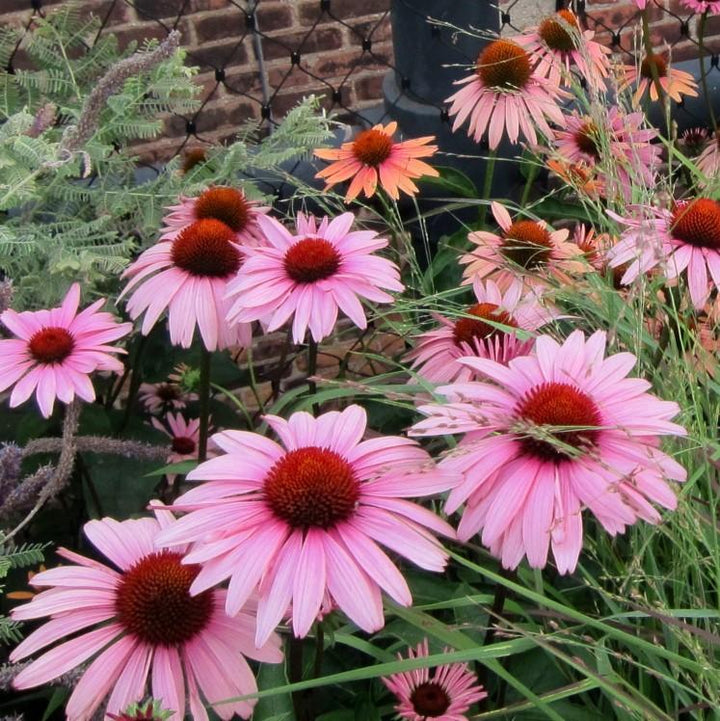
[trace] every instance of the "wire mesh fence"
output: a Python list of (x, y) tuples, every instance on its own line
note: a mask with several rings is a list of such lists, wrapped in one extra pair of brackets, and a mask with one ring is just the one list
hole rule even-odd
[[(393, 107), (406, 96), (429, 107), (442, 122), (449, 122), (443, 99), (424, 94), (394, 52), (391, 28), (391, 5), (417, 15), (429, 43), (445, 51), (459, 47), (452, 29), (429, 22), (414, 0), (292, 0), (85, 0), (78, 5), (100, 18), (97, 37), (114, 31), (123, 43), (149, 37), (162, 38), (175, 28), (182, 33), (188, 64), (199, 66), (198, 81), (202, 84), (201, 105), (192, 115), (168, 118), (164, 137), (157, 146), (159, 157), (170, 157), (192, 144), (229, 139), (243, 120), (254, 116), (271, 128), (303, 95), (318, 94), (324, 107), (352, 124), (374, 123), (393, 115)], [(708, 78), (720, 78), (720, 21), (688, 11), (679, 0), (648, 0), (651, 43), (676, 61), (702, 58)], [(546, 3), (548, 12), (568, 6), (576, 12), (582, 24), (627, 62), (634, 62), (642, 16), (634, 1), (601, 3), (594, 0)], [(62, 3), (44, 3), (39, 0), (3, 0), (0, 10), (21, 20), (24, 32), (30, 32), (35, 18)], [(505, 36), (522, 32), (529, 0), (513, 0), (500, 4), (496, 26)], [(458, 50), (451, 59), (455, 65), (472, 65), (476, 57)], [(383, 78), (390, 72), (394, 77), (393, 96), (383, 95)], [(686, 110), (698, 124), (707, 122), (702, 113)], [(9, 70), (21, 59), (12, 57)], [(17, 49), (21, 54), (22, 38)]]

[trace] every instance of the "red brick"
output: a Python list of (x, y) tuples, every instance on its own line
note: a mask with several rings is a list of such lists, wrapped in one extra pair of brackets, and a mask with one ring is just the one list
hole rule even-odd
[[(384, 12), (390, 9), (390, 0), (350, 0), (330, 0), (330, 10), (324, 17), (329, 20), (334, 18), (342, 20)], [(300, 4), (300, 23), (305, 24), (313, 24), (321, 14), (319, 1), (314, 0)]]
[(194, 13), (207, 10), (226, 9), (228, 6), (228, 0), (191, 0), (189, 10)]
[(224, 11), (211, 14), (195, 19), (194, 23), (197, 39), (199, 43), (209, 42), (228, 37), (235, 37), (238, 39), (246, 33), (246, 26), (244, 14), (237, 11), (235, 12)]
[(283, 3), (274, 3), (262, 2), (258, 5), (256, 13), (258, 26), (261, 31), (274, 31), (290, 27), (292, 26), (294, 20), (291, 8), (287, 5)]
[(226, 72), (224, 86), (228, 93), (247, 93), (251, 94), (260, 92), (261, 88), (261, 83), (259, 74), (257, 70), (247, 72), (247, 66), (236, 66)]
[(239, 127), (251, 114), (248, 110), (250, 106), (248, 102), (244, 101), (240, 101), (235, 97), (221, 99), (218, 103), (211, 103), (205, 106), (199, 113), (195, 122), (196, 128), (196, 132), (201, 136), (205, 133), (213, 131), (220, 126), (233, 124)]
[(134, 0), (133, 4), (135, 8), (139, 18), (154, 19), (174, 18), (185, 12), (185, 0)]
[(248, 56), (245, 48), (241, 41), (236, 41), (210, 45), (206, 44), (199, 48), (193, 49), (188, 49), (187, 59), (189, 64), (200, 66), (202, 68), (223, 68), (229, 65), (237, 65), (244, 64), (247, 60)]
[[(301, 92), (284, 92), (277, 95), (272, 101), (271, 105), (272, 109), (273, 119), (278, 120), (282, 118), (286, 113), (302, 101), (302, 99), (310, 95), (315, 95), (320, 99), (322, 107), (328, 109), (332, 108), (335, 104), (332, 99), (332, 91), (328, 89), (324, 84), (315, 89), (307, 89)], [(347, 86), (343, 86), (342, 91), (343, 96), (340, 105), (348, 105), (349, 101), (348, 94), (351, 89)]]
[(310, 33), (304, 32), (300, 33), (284, 34), (276, 38), (262, 37), (262, 47), (265, 60), (270, 61), (281, 58), (290, 59), (291, 52), (296, 51), (301, 55), (323, 51), (336, 50), (342, 47), (342, 34), (340, 29), (335, 27), (314, 30)]
[(167, 30), (156, 23), (151, 22), (143, 24), (137, 24), (116, 29), (114, 28), (112, 32), (117, 36), (119, 49), (124, 50), (131, 42), (135, 42), (138, 46), (142, 45), (144, 40), (149, 39), (156, 39), (162, 41), (167, 37)]
[(382, 74), (369, 76), (354, 80), (353, 85), (355, 89), (356, 96), (358, 100), (379, 100), (382, 96), (382, 85), (384, 77), (384, 73)]
[(379, 19), (375, 18), (368, 20), (357, 22), (350, 21), (348, 24), (353, 28), (350, 34), (352, 41), (360, 43), (362, 39), (369, 38), (372, 43), (384, 42), (392, 39), (392, 30), (389, 15)]
[(392, 45), (387, 43), (373, 47), (373, 53), (364, 52), (360, 50), (348, 50), (321, 57), (312, 64), (312, 72), (319, 77), (325, 78), (342, 77), (356, 69), (386, 71), (392, 59)]

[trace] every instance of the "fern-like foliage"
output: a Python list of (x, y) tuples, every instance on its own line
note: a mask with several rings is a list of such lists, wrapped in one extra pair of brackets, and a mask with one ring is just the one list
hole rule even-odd
[[(24, 544), (20, 546), (7, 545), (2, 543), (2, 537), (0, 537), (0, 579), (4, 579), (10, 570), (41, 565), (44, 559), (44, 551), (48, 545), (45, 544)], [(6, 644), (17, 643), (23, 638), (20, 629), (20, 624), (4, 616), (0, 616), (0, 643)]]
[[(100, 32), (98, 20), (79, 11), (77, 4), (68, 3), (41, 19), (22, 37), (16, 28), (0, 28), (0, 67), (8, 69), (0, 72), (0, 270), (14, 280), (15, 303), (19, 308), (46, 307), (57, 302), (71, 282), (79, 280), (89, 291), (113, 292), (119, 274), (136, 252), (156, 241), (164, 207), (174, 203), (180, 194), (193, 195), (211, 184), (238, 184), (244, 177), (250, 197), (261, 196), (246, 179), (271, 171), (287, 161), (301, 158), (329, 138), (329, 123), (312, 98), (300, 104), (274, 132), (260, 141), (256, 123), (243, 127), (236, 143), (209, 150), (206, 161), (187, 174), (180, 172), (180, 159), (171, 162), (150, 180), (139, 184), (133, 145), (159, 136), (165, 119), (173, 114), (191, 115), (197, 107), (199, 88), (193, 81), (195, 70), (186, 66), (180, 49), (163, 61), (123, 79), (106, 99), (89, 136), (84, 133), (81, 147), (66, 151), (63, 143), (69, 129), (82, 123), (93, 88), (137, 48), (131, 47), (120, 55), (115, 37)], [(18, 41), (29, 57), (32, 70), (12, 69), (9, 64)], [(140, 47), (140, 53), (152, 53), (159, 45), (154, 39)]]

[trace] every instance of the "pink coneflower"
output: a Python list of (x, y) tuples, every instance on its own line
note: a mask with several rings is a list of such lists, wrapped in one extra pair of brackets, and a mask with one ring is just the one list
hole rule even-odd
[(222, 222), (212, 219), (202, 219), (184, 228), (172, 241), (162, 240), (142, 253), (136, 261), (124, 271), (123, 277), (131, 279), (121, 294), (120, 298), (135, 288), (127, 303), (128, 312), (134, 320), (144, 313), (141, 333), (148, 334), (164, 311), (168, 309), (168, 322), (171, 341), (186, 348), (190, 346), (197, 326), (205, 346), (210, 351), (236, 345), (247, 347), (251, 341), (251, 326), (246, 323), (228, 324), (225, 319), (229, 305), (224, 297), (230, 280), (234, 278), (241, 266), (241, 255), (234, 231)]
[(575, 113), (568, 116), (566, 129), (555, 132), (557, 149), (561, 156), (573, 163), (581, 162), (601, 167), (605, 190), (613, 196), (622, 195), (629, 198), (633, 186), (653, 187), (662, 151), (661, 146), (649, 142), (658, 137), (658, 131), (653, 128), (642, 128), (645, 121), (644, 114), (640, 112), (626, 114), (612, 106), (600, 120)]
[(538, 27), (526, 30), (524, 34), (511, 38), (515, 42), (526, 49), (530, 54), (534, 70), (538, 75), (549, 80), (553, 86), (572, 85), (571, 66), (576, 66), (581, 78), (585, 80), (591, 89), (598, 91), (602, 89), (609, 74), (609, 60), (610, 50), (593, 39), (595, 32), (581, 29), (577, 16), (570, 9), (563, 9), (543, 20)]
[(657, 101), (659, 97), (654, 75), (657, 72), (658, 81), (664, 93), (676, 102), (680, 102), (683, 95), (697, 97), (697, 85), (691, 73), (672, 68), (665, 57), (659, 54), (651, 54), (645, 56), (639, 66), (631, 65), (623, 66), (624, 78), (618, 87), (621, 92), (631, 86), (638, 85), (633, 96), (633, 104), (638, 104), (648, 88), (651, 101)]
[(184, 391), (178, 383), (170, 382), (165, 382), (161, 383), (144, 383), (140, 385), (139, 392), (139, 400), (144, 406), (147, 412), (154, 414), (170, 410), (180, 410), (185, 408), (188, 402), (197, 400), (197, 394), (191, 393)]
[(353, 404), (342, 412), (327, 412), (316, 418), (305, 412), (294, 413), (288, 421), (275, 416), (263, 417), (280, 438), (282, 445), (251, 432), (229, 431), (214, 435), (212, 439), (226, 454), (203, 463), (188, 475), (188, 480), (207, 481), (176, 500), (176, 508), (193, 511), (161, 534), (160, 544), (194, 543), (186, 562), (204, 564), (190, 591), (197, 594), (230, 577), (226, 611), (233, 616), (259, 586), (257, 643), (263, 643), (292, 606), (292, 625), (295, 636), (304, 637), (317, 617), (326, 595), (362, 629), (374, 632), (384, 625), (381, 589), (404, 607), (412, 601), (406, 581), (378, 543), (429, 571), (442, 571), (448, 556), (433, 534), (455, 535), (451, 527), (430, 511), (405, 499), (438, 494), (455, 485), (457, 477), (438, 471), (427, 453), (412, 441), (397, 437), (381, 437), (361, 442), (367, 422), (365, 410)]
[(261, 206), (255, 201), (249, 200), (242, 189), (220, 186), (209, 188), (195, 198), (181, 196), (178, 204), (168, 208), (169, 212), (163, 219), (164, 226), (161, 230), (161, 240), (175, 240), (183, 230), (197, 221), (210, 219), (222, 222), (232, 230), (235, 235), (234, 241), (239, 247), (263, 245), (264, 239), (257, 222), (258, 217), (268, 212), (270, 208)]
[(559, 573), (573, 572), (582, 546), (581, 507), (586, 506), (612, 536), (640, 518), (656, 524), (661, 517), (649, 500), (672, 510), (677, 499), (664, 479), (685, 480), (685, 469), (658, 449), (660, 435), (686, 435), (684, 428), (669, 421), (680, 411), (677, 403), (662, 401), (646, 392), (651, 384), (641, 379), (625, 378), (637, 360), (631, 353), (619, 353), (604, 359), (606, 335), (599, 330), (586, 340), (581, 331), (574, 331), (562, 345), (546, 335), (537, 339), (533, 356), (518, 357), (505, 366), (488, 359), (467, 358), (462, 361), (492, 381), (449, 385), (437, 390), (448, 397), (448, 404), (419, 407), (429, 417), (412, 428), (413, 435), (467, 434), (455, 450), (440, 465), (464, 474), (465, 480), (451, 492), (445, 509), (450, 514), (466, 503), (457, 536), (465, 541), (482, 529), (482, 541), (506, 568), (515, 568), (526, 554), (531, 567), (545, 567), (550, 543)]
[(691, 299), (696, 310), (703, 308), (712, 290), (720, 288), (720, 203), (707, 197), (677, 202), (672, 210), (653, 207), (638, 209), (646, 216), (637, 218), (624, 218), (609, 212), (613, 218), (627, 227), (620, 240), (608, 253), (609, 267), (616, 267), (626, 263), (630, 263), (621, 280), (623, 284), (631, 283), (640, 275), (659, 265), (666, 279), (673, 280), (687, 269), (687, 281)]
[(200, 420), (196, 419), (186, 420), (180, 413), (174, 414), (168, 413), (165, 418), (165, 424), (156, 418), (151, 419), (152, 426), (166, 435), (171, 439), (171, 452), (168, 457), (167, 464), (178, 463), (188, 460), (196, 460), (198, 451)]
[(613, 244), (613, 240), (609, 234), (605, 233), (598, 234), (595, 229), (582, 223), (578, 223), (573, 230), (572, 240), (580, 250), (584, 258), (595, 270), (602, 271), (605, 267), (605, 259), (607, 251)]
[(567, 278), (567, 273), (583, 272), (586, 268), (581, 259), (581, 253), (575, 244), (567, 241), (569, 231), (565, 229), (555, 231), (543, 221), (523, 220), (513, 221), (507, 210), (495, 200), (491, 204), (493, 214), (502, 231), (500, 235), (484, 231), (476, 231), (469, 234), (467, 239), (479, 247), (460, 258), (460, 263), (467, 265), (463, 272), (467, 284), (477, 279), (491, 278), (503, 291), (509, 288), (519, 276), (532, 287), (544, 284), (544, 277), (549, 274), (559, 278)]
[[(83, 527), (88, 540), (113, 563), (114, 568), (61, 548), (56, 552), (75, 565), (54, 568), (34, 576), (32, 585), (50, 588), (10, 613), (18, 621), (51, 616), (49, 621), (29, 635), (10, 655), (14, 663), (66, 637), (74, 635), (45, 653), (15, 676), (13, 684), (18, 690), (42, 685), (92, 658), (65, 706), (68, 721), (86, 721), (109, 693), (107, 713), (122, 713), (130, 703), (145, 699), (149, 680), (153, 696), (174, 712), (171, 721), (183, 721), (187, 707), (194, 721), (207, 721), (204, 705), (257, 692), (254, 676), (244, 656), (271, 663), (283, 660), (278, 636), (268, 636), (268, 644), (255, 648), (255, 616), (247, 611), (229, 619), (224, 612), (226, 590), (214, 589), (193, 596), (188, 592), (199, 572), (199, 567), (182, 563), (183, 549), (157, 551), (155, 540), (161, 529), (172, 527), (174, 520), (168, 511), (157, 510), (157, 519), (147, 518), (118, 522), (109, 518), (90, 521)], [(217, 705), (214, 710), (225, 721), (238, 714), (245, 718), (251, 715), (254, 702), (246, 701)]]
[(0, 340), (0, 392), (14, 386), (10, 399), (10, 406), (15, 407), (26, 401), (34, 391), (41, 414), (47, 418), (52, 414), (56, 398), (64, 403), (71, 403), (76, 395), (89, 403), (95, 400), (95, 391), (88, 375), (96, 371), (122, 372), (123, 364), (110, 354), (124, 353), (124, 350), (108, 345), (127, 335), (133, 327), (128, 323), (119, 323), (111, 313), (98, 311), (107, 302), (102, 298), (78, 314), (81, 287), (76, 283), (71, 286), (60, 307), (47, 310), (17, 312), (8, 308), (0, 316), (0, 321), (15, 335), (13, 339)]
[(554, 313), (542, 307), (535, 294), (526, 294), (522, 282), (515, 280), (503, 294), (492, 280), (484, 282), (476, 278), (473, 287), (477, 302), (465, 311), (464, 315), (452, 320), (440, 315), (433, 315), (442, 324), (439, 328), (420, 335), (415, 348), (405, 357), (413, 362), (413, 368), (424, 378), (433, 383), (463, 382), (473, 377), (472, 369), (456, 361), (465, 356), (487, 357), (504, 364), (518, 355), (525, 355), (531, 351), (534, 341), (531, 337), (521, 341), (511, 329), (532, 331), (551, 321)]
[(313, 152), (317, 157), (335, 162), (316, 174), (317, 178), (325, 179), (327, 189), (352, 177), (345, 199), (346, 203), (352, 201), (362, 192), (368, 198), (373, 196), (379, 183), (392, 199), (398, 200), (401, 191), (413, 197), (419, 189), (412, 181), (423, 176), (439, 176), (438, 170), (417, 158), (430, 157), (438, 150), (437, 145), (427, 145), (436, 138), (430, 136), (412, 139), (402, 142), (393, 142), (393, 136), (397, 128), (397, 123), (393, 121), (384, 127), (380, 124), (359, 133), (353, 141), (342, 144), (341, 149), (318, 149)]
[(388, 241), (372, 231), (350, 231), (356, 216), (348, 212), (331, 220), (325, 216), (318, 225), (316, 217), (297, 213), (297, 235), (293, 235), (272, 217), (260, 217), (260, 224), (269, 246), (250, 249), (241, 274), (228, 285), (228, 296), (233, 302), (228, 315), (230, 323), (245, 323), (262, 319), (268, 332), (278, 329), (294, 314), (292, 330), (295, 343), (303, 342), (308, 326), (316, 342), (332, 333), (339, 309), (361, 328), (366, 328), (367, 322), (359, 297), (381, 303), (393, 303), (393, 297), (381, 290), (403, 291), (397, 266), (389, 260), (373, 255), (374, 251), (387, 247)]
[[(395, 709), (400, 717), (409, 721), (426, 721), (431, 718), (440, 721), (468, 721), (463, 714), (469, 709), (470, 705), (487, 697), (483, 687), (477, 683), (477, 678), (465, 663), (452, 663), (439, 666), (431, 670), (427, 667), (405, 672), (396, 673), (381, 679), (385, 686), (399, 699)], [(429, 655), (428, 640), (424, 639), (417, 647), (415, 651), (408, 649), (408, 659), (425, 657)], [(398, 654), (398, 660), (403, 660), (402, 654)], [(446, 647), (445, 652), (451, 651)]]
[(560, 126), (564, 126), (564, 117), (558, 105), (559, 89), (546, 79), (534, 72), (531, 56), (519, 44), (501, 38), (488, 44), (478, 57), (474, 74), (457, 82), (466, 86), (446, 100), (451, 103), (449, 113), (456, 116), (453, 125), (454, 131), (470, 118), (468, 134), (479, 142), (487, 129), (490, 150), (497, 149), (505, 130), (511, 143), (517, 143), (520, 132), (532, 146), (537, 144), (536, 126), (547, 138), (553, 135), (547, 120)]
[(707, 12), (712, 13), (720, 13), (720, 1), (716, 0), (680, 0), (681, 5), (699, 14)]
[[(720, 172), (720, 134), (716, 131), (712, 138), (709, 140), (697, 159), (697, 167), (706, 177), (710, 181), (716, 178)], [(700, 184), (703, 186), (710, 184), (701, 178)]]
[(683, 131), (679, 137), (677, 143), (682, 152), (689, 157), (693, 158), (699, 156), (706, 148), (710, 139), (710, 133), (707, 127), (701, 126), (696, 126)]

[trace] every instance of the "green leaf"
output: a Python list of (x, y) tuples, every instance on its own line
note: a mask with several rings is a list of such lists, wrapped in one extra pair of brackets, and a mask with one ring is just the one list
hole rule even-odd
[(198, 461), (192, 460), (188, 460), (164, 466), (145, 474), (144, 477), (156, 477), (169, 474), (186, 475), (198, 466)]
[(475, 199), (479, 197), (479, 193), (474, 183), (465, 173), (451, 166), (436, 166), (433, 167), (440, 172), (440, 177), (423, 176), (420, 182), (424, 185), (433, 186), (445, 191), (452, 195), (467, 198), (471, 198)]

